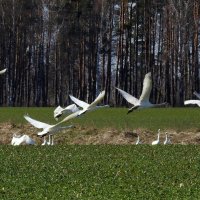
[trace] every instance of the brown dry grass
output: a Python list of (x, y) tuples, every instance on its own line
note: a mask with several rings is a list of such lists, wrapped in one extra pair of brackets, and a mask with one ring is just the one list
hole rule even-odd
[[(67, 130), (55, 135), (55, 143), (58, 144), (135, 144), (136, 139), (138, 134), (144, 144), (151, 144), (151, 142), (157, 138), (157, 134), (150, 131), (144, 129), (130, 130), (121, 130), (121, 131), (109, 128), (105, 129), (101, 129), (82, 127), (75, 127), (75, 128)], [(42, 139), (37, 137), (38, 130), (30, 125), (17, 125), (10, 123), (2, 123), (0, 126), (1, 127), (0, 132), (0, 144), (10, 144), (12, 139), (13, 134), (16, 133), (20, 135), (26, 134), (33, 138), (38, 144), (42, 144)], [(173, 130), (161, 130), (161, 142), (163, 142), (165, 138), (165, 132), (168, 132), (169, 135), (173, 144), (200, 144), (200, 134), (199, 130), (177, 132)]]

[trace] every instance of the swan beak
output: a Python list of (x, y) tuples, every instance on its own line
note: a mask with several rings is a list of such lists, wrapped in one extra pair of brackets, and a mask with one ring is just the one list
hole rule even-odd
[(46, 134), (42, 134), (44, 135), (38, 135), (36, 136), (42, 138), (48, 135)]

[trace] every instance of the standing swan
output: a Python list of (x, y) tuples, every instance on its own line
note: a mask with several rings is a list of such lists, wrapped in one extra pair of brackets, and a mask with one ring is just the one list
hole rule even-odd
[(139, 134), (137, 140), (135, 144), (138, 145), (143, 143), (140, 141)]
[(90, 104), (87, 103), (78, 99), (71, 95), (69, 95), (71, 100), (80, 107), (83, 109), (81, 111), (80, 109), (79, 115), (80, 115), (88, 111), (89, 111), (99, 108), (104, 107), (108, 107), (108, 105), (102, 106), (97, 106), (98, 103), (103, 99), (105, 95), (105, 91), (102, 91), (94, 101)]
[[(189, 104), (198, 105), (200, 108), (200, 100), (186, 100), (185, 102), (184, 100), (184, 105), (191, 105)], [(193, 94), (196, 96), (198, 96), (196, 97), (200, 99), (200, 94), (195, 91)]]
[(116, 88), (119, 92), (129, 103), (133, 105), (128, 111), (128, 113), (129, 113), (136, 109), (141, 108), (161, 107), (168, 105), (167, 104), (166, 102), (161, 104), (153, 104), (149, 101), (150, 95), (152, 88), (151, 72), (150, 72), (146, 74), (143, 82), (143, 86), (142, 93), (139, 99), (138, 99), (124, 91), (118, 88)]
[(165, 139), (165, 140), (163, 144), (166, 145), (167, 144), (171, 144), (170, 138), (168, 138), (168, 135), (166, 131), (165, 136), (166, 134)]
[(153, 141), (152, 144), (152, 145), (156, 145), (160, 143), (160, 129), (158, 129), (158, 135), (157, 140)]

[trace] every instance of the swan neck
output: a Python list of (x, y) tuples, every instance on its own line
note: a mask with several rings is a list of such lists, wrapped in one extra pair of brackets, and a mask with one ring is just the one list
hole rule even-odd
[(158, 137), (157, 139), (159, 142), (160, 134), (161, 133), (158, 133)]

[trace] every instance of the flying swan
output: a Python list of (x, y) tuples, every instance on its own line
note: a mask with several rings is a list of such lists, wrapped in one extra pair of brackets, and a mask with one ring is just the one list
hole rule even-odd
[[(39, 129), (44, 129), (36, 135), (39, 135), (37, 136), (43, 137), (47, 135), (52, 135), (64, 129), (67, 129), (73, 127), (72, 125), (65, 126), (61, 126), (61, 124), (74, 118), (78, 116), (80, 111), (76, 111), (78, 112), (73, 113), (66, 117), (61, 121), (58, 123), (54, 125), (52, 125), (38, 121), (38, 120), (33, 119), (27, 115), (24, 115), (24, 117), (30, 124)], [(53, 141), (53, 137), (51, 142), (52, 143)], [(45, 142), (47, 140), (44, 140), (44, 144)]]
[[(186, 100), (185, 102), (184, 100), (184, 105), (191, 105), (189, 104), (198, 105), (200, 108), (200, 100)], [(193, 94), (198, 98), (200, 99), (200, 94), (195, 91)]]
[(165, 103), (157, 104), (153, 104), (149, 101), (150, 95), (152, 88), (151, 72), (150, 72), (146, 74), (143, 82), (143, 86), (142, 93), (139, 99), (138, 99), (124, 91), (116, 87), (116, 88), (119, 92), (129, 103), (133, 105), (128, 111), (128, 113), (129, 113), (136, 109), (141, 108), (161, 107), (162, 107), (167, 105), (166, 101)]
[(68, 106), (64, 108), (63, 108), (60, 106), (57, 107), (54, 111), (54, 118), (57, 120), (59, 120), (57, 119), (63, 115), (68, 114), (69, 114), (79, 111), (78, 107), (74, 104), (72, 104)]
[(83, 109), (81, 111), (80, 109), (79, 115), (80, 115), (88, 111), (94, 110), (99, 108), (106, 107), (110, 107), (107, 105), (101, 106), (97, 106), (98, 103), (103, 99), (105, 95), (105, 91), (102, 91), (94, 101), (90, 104), (87, 103), (78, 99), (71, 95), (69, 95), (71, 100), (80, 107)]

